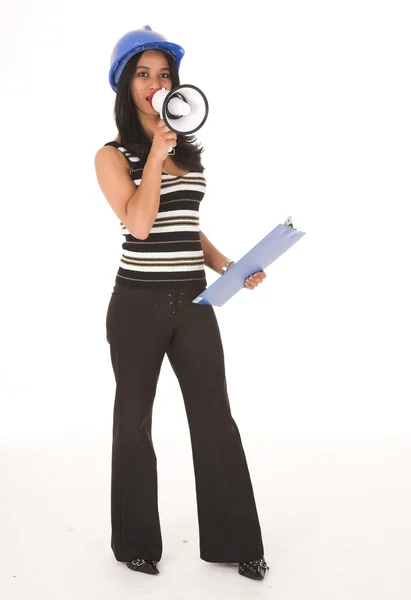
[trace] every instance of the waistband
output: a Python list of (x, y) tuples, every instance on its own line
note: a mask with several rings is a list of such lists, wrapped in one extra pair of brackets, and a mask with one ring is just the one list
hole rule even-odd
[(195, 282), (189, 282), (185, 285), (171, 285), (167, 287), (158, 287), (150, 286), (140, 287), (126, 286), (116, 280), (113, 290), (114, 294), (124, 297), (128, 297), (132, 301), (133, 298), (138, 298), (150, 301), (154, 304), (173, 303), (177, 302), (184, 304), (191, 303), (193, 299), (205, 290), (208, 284), (201, 281)]
[(196, 279), (186, 279), (188, 280), (181, 279), (175, 282), (171, 281), (138, 281), (122, 277), (117, 274), (115, 280), (115, 285), (119, 288), (121, 287), (133, 290), (137, 289), (148, 290), (155, 289), (153, 290), (185, 289), (189, 289), (191, 288), (196, 290), (202, 287), (201, 292), (208, 286), (205, 274), (203, 277)]

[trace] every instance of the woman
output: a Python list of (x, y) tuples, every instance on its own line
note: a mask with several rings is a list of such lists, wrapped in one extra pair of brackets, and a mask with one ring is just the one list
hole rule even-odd
[[(205, 181), (200, 156), (203, 150), (193, 144), (194, 136), (179, 136), (169, 129), (148, 101), (148, 96), (164, 86), (168, 91), (180, 84), (178, 70), (184, 50), (146, 26), (122, 36), (113, 52), (109, 80), (116, 94), (115, 113), (118, 137), (98, 150), (95, 160), (96, 173), (101, 190), (120, 221), (124, 237), (123, 252), (107, 314), (106, 327), (116, 385), (113, 424), (111, 499), (112, 547), (115, 558), (134, 570), (152, 574), (159, 573), (157, 566), (163, 552), (158, 510), (156, 458), (151, 436), (152, 409), (161, 365), (166, 353), (182, 389), (189, 425), (196, 482), (201, 558), (209, 562), (239, 562), (239, 574), (261, 580), (269, 567), (265, 562), (259, 522), (251, 482), (239, 432), (231, 415), (226, 386), (223, 349), (213, 306), (193, 304), (192, 300), (207, 286), (204, 266), (223, 274), (234, 263), (215, 248), (199, 228), (199, 206), (205, 192)], [(245, 288), (254, 289), (263, 279), (266, 273), (260, 272), (246, 279)], [(171, 146), (176, 154), (168, 154)]]

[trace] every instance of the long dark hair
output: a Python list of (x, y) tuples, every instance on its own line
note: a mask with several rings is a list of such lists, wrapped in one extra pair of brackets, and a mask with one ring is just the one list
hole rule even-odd
[[(142, 160), (146, 160), (150, 150), (152, 141), (145, 132), (140, 122), (137, 110), (130, 92), (130, 84), (135, 73), (136, 65), (143, 52), (132, 56), (125, 66), (120, 76), (118, 84), (114, 110), (115, 121), (117, 126), (121, 144)], [(194, 144), (197, 138), (193, 135), (185, 135), (177, 134), (177, 143), (172, 160), (178, 166), (183, 169), (202, 173), (204, 168), (201, 162), (201, 155), (204, 148)], [(180, 84), (179, 74), (175, 61), (169, 54), (164, 52), (170, 69), (172, 88)]]

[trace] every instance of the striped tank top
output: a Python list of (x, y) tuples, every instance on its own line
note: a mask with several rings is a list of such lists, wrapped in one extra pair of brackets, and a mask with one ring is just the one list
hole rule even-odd
[[(201, 172), (190, 172), (185, 175), (179, 176), (162, 173), (159, 210), (148, 237), (144, 241), (134, 237), (120, 221), (123, 239), (120, 263), (116, 276), (116, 283), (129, 287), (178, 288), (192, 284), (196, 285), (200, 282), (207, 288), (204, 258), (200, 237), (199, 208), (206, 191), (206, 180)], [(131, 177), (136, 187), (140, 184), (145, 161), (132, 154), (124, 147), (116, 141), (108, 142), (105, 146), (112, 145), (124, 154), (129, 164)]]

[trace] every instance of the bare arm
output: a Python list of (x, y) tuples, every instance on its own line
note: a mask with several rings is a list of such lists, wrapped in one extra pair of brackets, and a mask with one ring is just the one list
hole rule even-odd
[(111, 146), (104, 146), (97, 151), (95, 158), (95, 168), (99, 186), (114, 212), (133, 236), (139, 239), (147, 238), (158, 213), (161, 187), (162, 161), (153, 156), (149, 156), (144, 167), (140, 184), (137, 190), (129, 174), (128, 164), (124, 156), (115, 148)]
[(205, 235), (201, 230), (200, 232), (200, 237), (204, 255), (205, 265), (221, 275), (221, 272), (225, 262), (229, 259), (220, 252), (216, 248)]
[(132, 222), (140, 225), (139, 230), (141, 239), (147, 238), (158, 213), (160, 201), (160, 197), (162, 176), (162, 163), (149, 156), (144, 167), (140, 184), (138, 188), (127, 202), (126, 208), (126, 212)]

